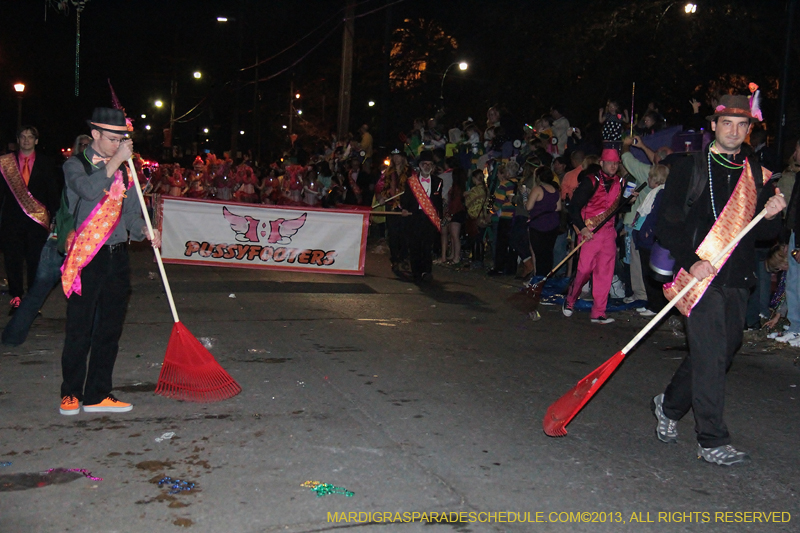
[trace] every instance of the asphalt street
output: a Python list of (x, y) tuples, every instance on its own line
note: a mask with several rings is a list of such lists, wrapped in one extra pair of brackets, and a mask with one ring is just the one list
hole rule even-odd
[[(366, 276), (327, 276), (267, 271), (166, 265), (181, 320), (243, 389), (237, 397), (203, 405), (154, 395), (173, 321), (150, 250), (140, 246), (132, 251), (133, 291), (114, 378), (116, 396), (135, 405), (129, 414), (61, 416), (58, 410), (65, 304), (62, 293), (51, 294), (25, 345), (1, 348), (0, 375), (0, 532), (138, 532), (142, 531), (251, 532), (381, 531), (543, 532), (787, 532), (800, 530), (798, 439), (799, 350), (749, 335), (728, 376), (726, 419), (736, 446), (750, 453), (752, 462), (725, 468), (697, 460), (691, 413), (679, 425), (679, 443), (670, 445), (657, 441), (650, 400), (663, 389), (686, 352), (680, 321), (662, 325), (633, 350), (614, 376), (568, 426), (568, 436), (554, 439), (543, 434), (542, 420), (547, 407), (628, 342), (647, 321), (631, 311), (616, 313), (613, 325), (591, 325), (587, 312), (564, 318), (557, 307), (541, 306), (542, 319), (534, 323), (507, 301), (516, 289), (511, 279), (489, 279), (480, 271), (461, 272), (436, 266), (433, 284), (419, 286), (393, 277), (386, 253), (368, 253)], [(330, 483), (336, 493), (320, 496), (303, 482)], [(84, 469), (99, 481), (83, 474), (49, 469)]]

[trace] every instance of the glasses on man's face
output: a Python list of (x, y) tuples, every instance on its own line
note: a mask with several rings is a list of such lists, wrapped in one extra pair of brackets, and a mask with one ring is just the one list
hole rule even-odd
[(100, 134), (106, 139), (113, 144), (119, 144), (124, 141), (129, 139), (127, 138), (129, 137), (123, 137), (115, 138), (109, 137), (104, 134)]

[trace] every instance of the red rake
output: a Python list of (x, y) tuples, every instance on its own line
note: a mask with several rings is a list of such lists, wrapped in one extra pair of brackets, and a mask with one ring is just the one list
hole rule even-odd
[[(153, 248), (174, 320), (174, 324), (155, 392), (166, 397), (181, 400), (197, 402), (213, 402), (228, 399), (240, 393), (242, 389), (234, 379), (224, 370), (214, 358), (180, 321), (177, 312), (159, 249)], [(151, 239), (155, 236), (133, 162), (130, 158), (128, 164)]]
[[(627, 345), (596, 369), (577, 383), (574, 387), (549, 407), (543, 421), (543, 430), (549, 437), (561, 437), (567, 434), (566, 426), (609, 378), (618, 367), (629, 352), (670, 310), (699, 280), (693, 278)], [(739, 242), (768, 212), (764, 209), (710, 262), (714, 266), (726, 256)]]

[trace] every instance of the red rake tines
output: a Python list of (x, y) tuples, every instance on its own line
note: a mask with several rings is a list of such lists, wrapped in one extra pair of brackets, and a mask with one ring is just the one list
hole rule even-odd
[(239, 394), (242, 389), (234, 379), (226, 372), (206, 349), (181, 322), (175, 322), (171, 335), (155, 392), (163, 396), (173, 399), (204, 403), (224, 400)]
[[(566, 426), (609, 378), (630, 351), (699, 281), (693, 277), (672, 299), (625, 347), (584, 378), (574, 387), (549, 407), (543, 421), (543, 430), (548, 436), (561, 437), (567, 435)], [(766, 216), (767, 212), (765, 208), (733, 239), (709, 262), (713, 265), (718, 265), (722, 260), (752, 228)]]
[(620, 351), (583, 379), (572, 389), (549, 407), (544, 418), (543, 425), (544, 431), (548, 436), (555, 437), (565, 436), (567, 432), (565, 427), (605, 382), (619, 365), (624, 358), (626, 354)]

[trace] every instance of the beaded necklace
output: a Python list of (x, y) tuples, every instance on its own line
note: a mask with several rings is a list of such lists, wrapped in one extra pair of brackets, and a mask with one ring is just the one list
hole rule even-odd
[[(746, 160), (741, 163), (736, 163), (730, 160), (722, 154), (714, 151), (716, 143), (716, 141), (712, 141), (708, 151), (708, 161), (709, 189), (710, 193), (712, 210), (715, 222), (718, 218), (715, 201), (713, 187), (713, 180), (711, 162), (712, 158), (719, 165), (730, 170), (740, 170), (744, 168)], [(730, 181), (730, 171), (728, 174), (728, 178)]]

